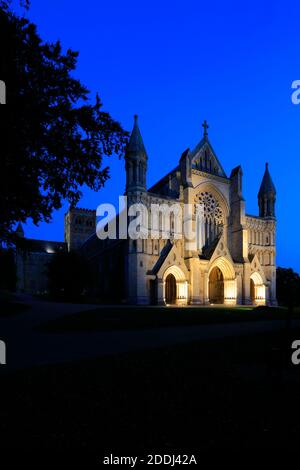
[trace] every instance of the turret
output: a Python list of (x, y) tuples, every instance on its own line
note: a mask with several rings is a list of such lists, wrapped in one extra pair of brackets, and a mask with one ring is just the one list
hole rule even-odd
[(71, 206), (65, 214), (64, 219), (64, 235), (65, 243), (67, 243), (68, 251), (78, 250), (89, 237), (95, 233), (96, 229), (96, 210), (83, 209)]
[(232, 170), (230, 177), (231, 182), (230, 189), (230, 233), (229, 242), (233, 258), (242, 262), (246, 262), (248, 258), (248, 247), (247, 230), (245, 227), (245, 201), (242, 192), (242, 182), (243, 172), (240, 165)]
[(237, 202), (235, 201), (245, 200), (243, 199), (242, 190), (242, 182), (243, 172), (241, 167), (239, 164), (239, 166), (233, 169), (230, 176), (231, 182), (231, 202)]
[(192, 180), (192, 167), (190, 157), (190, 150), (186, 149), (181, 156), (180, 160), (181, 180), (183, 187), (183, 188), (192, 187), (193, 187)]
[(24, 238), (25, 234), (24, 235), (24, 230), (22, 225), (20, 221), (18, 224), (15, 232), (18, 237), (20, 238)]
[(138, 124), (138, 117), (136, 114), (134, 117), (134, 125), (126, 151), (125, 155), (126, 169), (126, 193), (134, 191), (146, 191), (146, 182), (147, 162), (148, 158)]
[(268, 217), (275, 218), (275, 210), (276, 194), (276, 190), (273, 182), (269, 172), (268, 163), (266, 163), (266, 167), (262, 182), (260, 188), (258, 195), (259, 213), (259, 217)]

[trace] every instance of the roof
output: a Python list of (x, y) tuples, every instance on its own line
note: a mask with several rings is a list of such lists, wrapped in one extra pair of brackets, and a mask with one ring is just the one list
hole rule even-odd
[(65, 242), (61, 242), (41, 240), (23, 238), (18, 240), (18, 247), (29, 252), (34, 253), (45, 253), (52, 254), (60, 252), (64, 252), (67, 251), (67, 245)]
[(155, 264), (153, 268), (149, 273), (150, 274), (157, 274), (161, 267), (171, 250), (173, 246), (169, 239), (166, 244), (162, 250), (159, 258)]
[(269, 195), (271, 194), (276, 195), (276, 189), (271, 177), (269, 170), (268, 163), (266, 163), (266, 167), (262, 182), (260, 188), (258, 195), (259, 196), (265, 195)]
[[(200, 169), (205, 172), (208, 173), (223, 177), (223, 178), (227, 178), (225, 171), (220, 162), (207, 136), (204, 136), (192, 151), (191, 150), (190, 156), (193, 168)], [(197, 161), (202, 153), (208, 151), (207, 157), (207, 163), (211, 160), (212, 168), (207, 164), (207, 167), (201, 168), (197, 168)]]
[(147, 154), (141, 134), (138, 124), (138, 117), (136, 114), (134, 117), (134, 124), (132, 132), (129, 141), (126, 151), (126, 156), (131, 155), (139, 155), (144, 156), (145, 159), (148, 159)]
[(233, 168), (231, 173), (230, 178), (232, 178), (237, 175), (241, 170), (242, 173), (242, 169), (241, 165), (236, 166), (238, 167)]
[(24, 237), (24, 230), (22, 225), (20, 221), (17, 226), (16, 231), (15, 233), (20, 237)]
[[(197, 170), (207, 173), (215, 177), (222, 178), (227, 181), (230, 182), (207, 136), (207, 130), (206, 132), (201, 140), (190, 153), (188, 148), (182, 155), (181, 158), (185, 155), (185, 153), (189, 152), (189, 158), (191, 163), (192, 171)], [(166, 182), (169, 175), (174, 174), (180, 169), (180, 165), (177, 165), (176, 167), (164, 176), (157, 182), (149, 188), (149, 192), (157, 193), (157, 191), (160, 191), (161, 187)], [(203, 153), (206, 154), (205, 157), (207, 160), (207, 165), (204, 167), (198, 165), (198, 161)], [(241, 168), (240, 166), (232, 170), (238, 172)], [(209, 161), (211, 161), (211, 165), (209, 165)]]
[(203, 248), (203, 251), (201, 255), (200, 256), (201, 259), (205, 259), (210, 260), (217, 246), (222, 235), (221, 232), (209, 245)]

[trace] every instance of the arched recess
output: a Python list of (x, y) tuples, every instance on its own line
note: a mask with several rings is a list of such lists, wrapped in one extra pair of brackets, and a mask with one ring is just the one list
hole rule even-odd
[(172, 304), (176, 304), (177, 294), (177, 289), (176, 280), (175, 276), (171, 273), (167, 275), (165, 283), (165, 301), (167, 305)]
[(187, 304), (188, 298), (188, 283), (185, 276), (184, 272), (176, 265), (172, 265), (166, 269), (163, 275), (163, 292), (164, 302), (166, 303), (168, 291), (166, 290), (170, 288), (169, 284), (167, 287), (167, 282), (172, 282), (171, 276), (174, 276), (176, 283), (176, 295), (174, 300), (176, 305), (183, 305)]
[(211, 271), (209, 277), (209, 288), (208, 292), (209, 298), (209, 302), (212, 304), (224, 304), (224, 278), (222, 272), (219, 268), (220, 267), (215, 266)]
[(223, 232), (225, 242), (227, 243), (227, 228), (229, 212), (229, 206), (226, 197), (220, 191), (220, 190), (210, 183), (204, 182), (194, 188), (193, 198), (193, 202), (195, 205), (195, 214), (198, 236), (198, 249), (201, 251), (203, 247), (211, 244)]
[(266, 303), (266, 288), (261, 275), (257, 272), (254, 272), (250, 277), (250, 292), (252, 303), (255, 305), (265, 305)]
[(213, 271), (217, 267), (221, 272), (223, 277), (224, 289), (224, 304), (229, 305), (235, 305), (237, 301), (237, 283), (235, 271), (231, 262), (226, 258), (221, 256), (215, 259), (210, 267), (208, 274), (207, 292), (209, 292), (209, 283), (210, 277)]
[(206, 182), (202, 182), (194, 188), (194, 200), (200, 192), (209, 192), (214, 195), (216, 199), (217, 199), (224, 213), (225, 218), (227, 218), (229, 214), (230, 210), (229, 205), (225, 196), (224, 195), (216, 186), (211, 183)]

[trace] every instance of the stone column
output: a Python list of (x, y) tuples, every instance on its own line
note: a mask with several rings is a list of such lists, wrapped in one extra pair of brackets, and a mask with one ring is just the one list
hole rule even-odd
[(191, 288), (190, 293), (191, 291), (190, 302), (192, 304), (200, 304), (202, 303), (200, 291), (200, 284), (201, 280), (200, 271), (199, 260), (195, 258), (191, 258), (189, 261), (190, 265), (190, 282)]
[(250, 263), (244, 263), (243, 268), (243, 304), (247, 305), (251, 305), (252, 303), (250, 289)]
[(157, 304), (160, 305), (165, 305), (164, 294), (164, 284), (163, 279), (159, 278), (157, 280)]
[(236, 278), (237, 296), (237, 304), (242, 304), (243, 302), (243, 292), (242, 281), (242, 277), (240, 273), (238, 273)]
[(209, 304), (209, 300), (208, 283), (208, 272), (204, 272), (203, 277), (203, 286), (204, 300), (204, 304), (208, 305)]

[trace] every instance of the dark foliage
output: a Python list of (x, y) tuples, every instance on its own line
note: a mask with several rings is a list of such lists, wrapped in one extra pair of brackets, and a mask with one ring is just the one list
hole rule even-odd
[[(0, 0), (0, 7), (3, 8), (8, 9), (12, 2), (12, 0)], [(30, 5), (30, 0), (19, 0), (19, 2), (20, 6), (26, 9), (28, 9)]]
[(12, 249), (0, 249), (0, 289), (14, 291), (16, 286), (16, 268), (14, 252)]
[(293, 269), (281, 268), (279, 267), (277, 270), (277, 297), (279, 304), (291, 307), (300, 305), (300, 278), (299, 274), (294, 272)]
[(85, 293), (85, 289), (90, 285), (92, 273), (87, 261), (77, 252), (68, 252), (64, 253), (59, 253), (55, 254), (49, 264), (48, 268), (49, 288), (52, 295), (60, 297), (67, 300), (75, 300)]
[(109, 167), (103, 167), (103, 157), (113, 155), (122, 156), (127, 140), (127, 134), (118, 122), (114, 121), (109, 114), (102, 110), (102, 104), (97, 94), (96, 103), (90, 105), (88, 89), (72, 76), (77, 64), (78, 53), (69, 49), (63, 54), (60, 42), (52, 44), (43, 42), (37, 32), (36, 26), (26, 19), (14, 15), (9, 8), (5, 8), (2, 3), (0, 10), (0, 79), (5, 81), (7, 90), (7, 105), (1, 107), (1, 124), (0, 128), (1, 150), (0, 197), (0, 241), (11, 239), (14, 224), (18, 221), (25, 221), (29, 216), (36, 224), (42, 221), (49, 221), (53, 210), (60, 208), (63, 200), (67, 200), (75, 206), (81, 195), (80, 189), (84, 184), (96, 191), (102, 187), (109, 176)]

